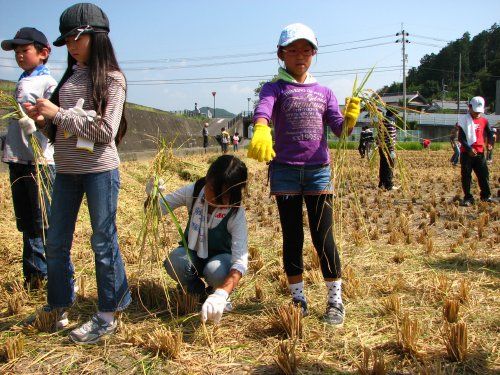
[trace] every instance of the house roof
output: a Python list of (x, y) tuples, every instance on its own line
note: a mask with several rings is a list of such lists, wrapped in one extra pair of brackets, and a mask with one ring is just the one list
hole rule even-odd
[[(403, 94), (401, 93), (386, 93), (381, 96), (381, 98), (385, 103), (392, 104), (398, 104), (403, 101)], [(407, 93), (407, 100), (409, 104), (416, 105), (426, 105), (426, 100), (419, 92), (416, 92), (412, 93)]]

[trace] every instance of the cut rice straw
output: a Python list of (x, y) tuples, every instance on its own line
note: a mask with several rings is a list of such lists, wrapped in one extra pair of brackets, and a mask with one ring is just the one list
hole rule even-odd
[[(29, 141), (33, 155), (33, 159), (35, 167), (35, 174), (34, 178), (38, 187), (37, 191), (42, 219), (42, 235), (43, 241), (45, 244), (45, 230), (48, 226), (48, 208), (50, 207), (52, 186), (51, 172), (49, 169), (49, 165), (44, 155), (36, 132), (29, 136)], [(0, 118), (3, 120), (7, 119), (18, 120), (25, 116), (24, 112), (13, 96), (1, 91), (0, 92), (0, 111), (6, 112)]]
[[(182, 240), (184, 248), (188, 249), (187, 242), (181, 225), (162, 192), (161, 186), (172, 177), (172, 172), (177, 170), (182, 161), (175, 157), (173, 153), (173, 141), (168, 141), (163, 137), (156, 138), (157, 148), (157, 152), (151, 163), (148, 175), (148, 181), (152, 181), (152, 190), (145, 203), (143, 219), (137, 240), (140, 252), (140, 267), (142, 267), (145, 256), (145, 250), (148, 245), (151, 249), (151, 266), (155, 263), (160, 261), (163, 254), (161, 254), (160, 228), (162, 212), (162, 204), (168, 212)], [(173, 313), (170, 304), (168, 293), (165, 293), (169, 310)], [(167, 287), (164, 280), (162, 282), (165, 291)], [(186, 292), (181, 284), (178, 282), (184, 293)], [(180, 281), (177, 276), (175, 281)], [(189, 258), (189, 254), (186, 249), (186, 253)]]
[[(354, 181), (351, 169), (348, 167), (347, 152), (348, 128), (344, 125), (337, 146), (332, 165), (332, 183), (334, 187), (335, 195), (335, 212), (339, 219), (343, 216), (343, 210), (342, 197), (351, 192), (354, 196), (352, 202), (356, 212), (361, 213), (362, 211), (358, 192), (352, 181)], [(360, 100), (360, 106), (367, 111), (373, 125), (376, 129), (379, 139), (383, 139), (387, 131), (385, 126), (380, 126), (388, 121), (381, 111), (391, 109), (396, 113), (398, 108), (387, 105), (376, 92), (370, 89), (364, 89), (375, 67), (373, 67), (364, 77), (359, 84), (357, 75), (353, 85), (351, 97), (358, 97)], [(396, 158), (395, 167), (398, 167), (403, 192), (407, 192), (407, 170), (403, 162), (400, 158)], [(358, 215), (362, 225), (364, 235), (370, 244), (369, 230), (362, 215)], [(385, 142), (381, 141), (379, 145), (387, 159), (390, 160), (389, 150)], [(336, 223), (342, 220), (334, 220), (334, 226), (337, 234), (343, 237), (343, 229), (341, 225), (337, 226)], [(375, 155), (376, 149), (373, 152), (369, 161), (370, 166), (374, 166)]]

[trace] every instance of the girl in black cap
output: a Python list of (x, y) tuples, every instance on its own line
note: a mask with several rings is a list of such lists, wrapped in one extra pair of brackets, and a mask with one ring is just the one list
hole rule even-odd
[(70, 333), (70, 338), (77, 343), (96, 343), (102, 336), (114, 333), (117, 327), (115, 312), (125, 309), (131, 301), (124, 266), (117, 241), (116, 215), (119, 186), (119, 159), (116, 147), (126, 132), (124, 109), (126, 94), (126, 80), (118, 65), (109, 36), (109, 20), (100, 8), (92, 4), (79, 3), (65, 10), (60, 17), (60, 36), (53, 44), (57, 46), (67, 45), (68, 53), (68, 67), (50, 100), (38, 99), (36, 105), (26, 105), (27, 112), (49, 136), (55, 147), (55, 160), (57, 172), (54, 185), (52, 207), (47, 243), (48, 283), (48, 304), (44, 309), (50, 311), (55, 309), (59, 314), (58, 327), (61, 328), (68, 324), (66, 309), (74, 302), (74, 270), (70, 258), (70, 251), (78, 212), (84, 195), (86, 195), (92, 228), (91, 244), (94, 252), (98, 294), (98, 311), (89, 321)]

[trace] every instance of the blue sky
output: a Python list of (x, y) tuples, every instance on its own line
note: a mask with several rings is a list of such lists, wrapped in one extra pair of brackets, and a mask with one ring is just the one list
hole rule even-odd
[[(401, 44), (394, 43), (402, 22), (411, 42), (407, 47), (408, 66), (417, 66), (424, 54), (435, 53), (449, 41), (457, 39), (467, 30), (472, 36), (500, 21), (500, 0), (485, 0), (474, 2), (461, 0), (379, 1), (362, 0), (354, 1), (323, 0), (281, 1), (276, 0), (228, 1), (183, 1), (124, 0), (120, 1), (95, 1), (109, 16), (111, 27), (111, 37), (120, 62), (129, 82), (128, 101), (167, 110), (191, 109), (196, 101), (201, 106), (213, 106), (212, 91), (216, 91), (216, 106), (236, 113), (247, 109), (248, 97), (255, 99), (253, 92), (259, 81), (266, 80), (277, 71), (278, 63), (274, 52), (281, 29), (289, 23), (300, 22), (307, 24), (315, 31), (320, 45), (320, 53), (310, 69), (319, 82), (331, 88), (339, 99), (348, 96), (357, 71), (359, 76), (365, 75), (361, 69), (376, 66), (379, 71), (373, 74), (367, 87), (377, 89), (394, 81), (401, 81), (402, 69)], [(75, 2), (62, 0), (32, 1), (0, 0), (1, 19), (0, 39), (10, 39), (20, 27), (31, 26), (42, 30), (51, 42), (57, 38), (59, 17), (63, 10)], [(14, 61), (12, 52), (0, 51), (0, 79), (16, 80), (20, 73)], [(49, 64), (56, 79), (60, 78), (66, 57), (66, 47), (54, 47)], [(156, 84), (159, 80), (170, 80), (168, 84)], [(182, 80), (173, 85), (171, 80)]]

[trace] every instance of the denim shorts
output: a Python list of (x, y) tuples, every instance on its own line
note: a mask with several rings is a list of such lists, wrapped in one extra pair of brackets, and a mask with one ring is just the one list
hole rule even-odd
[(270, 168), (270, 173), (271, 195), (300, 195), (333, 194), (333, 188), (331, 180), (331, 172), (330, 165), (306, 165), (302, 166), (277, 163), (271, 163)]

